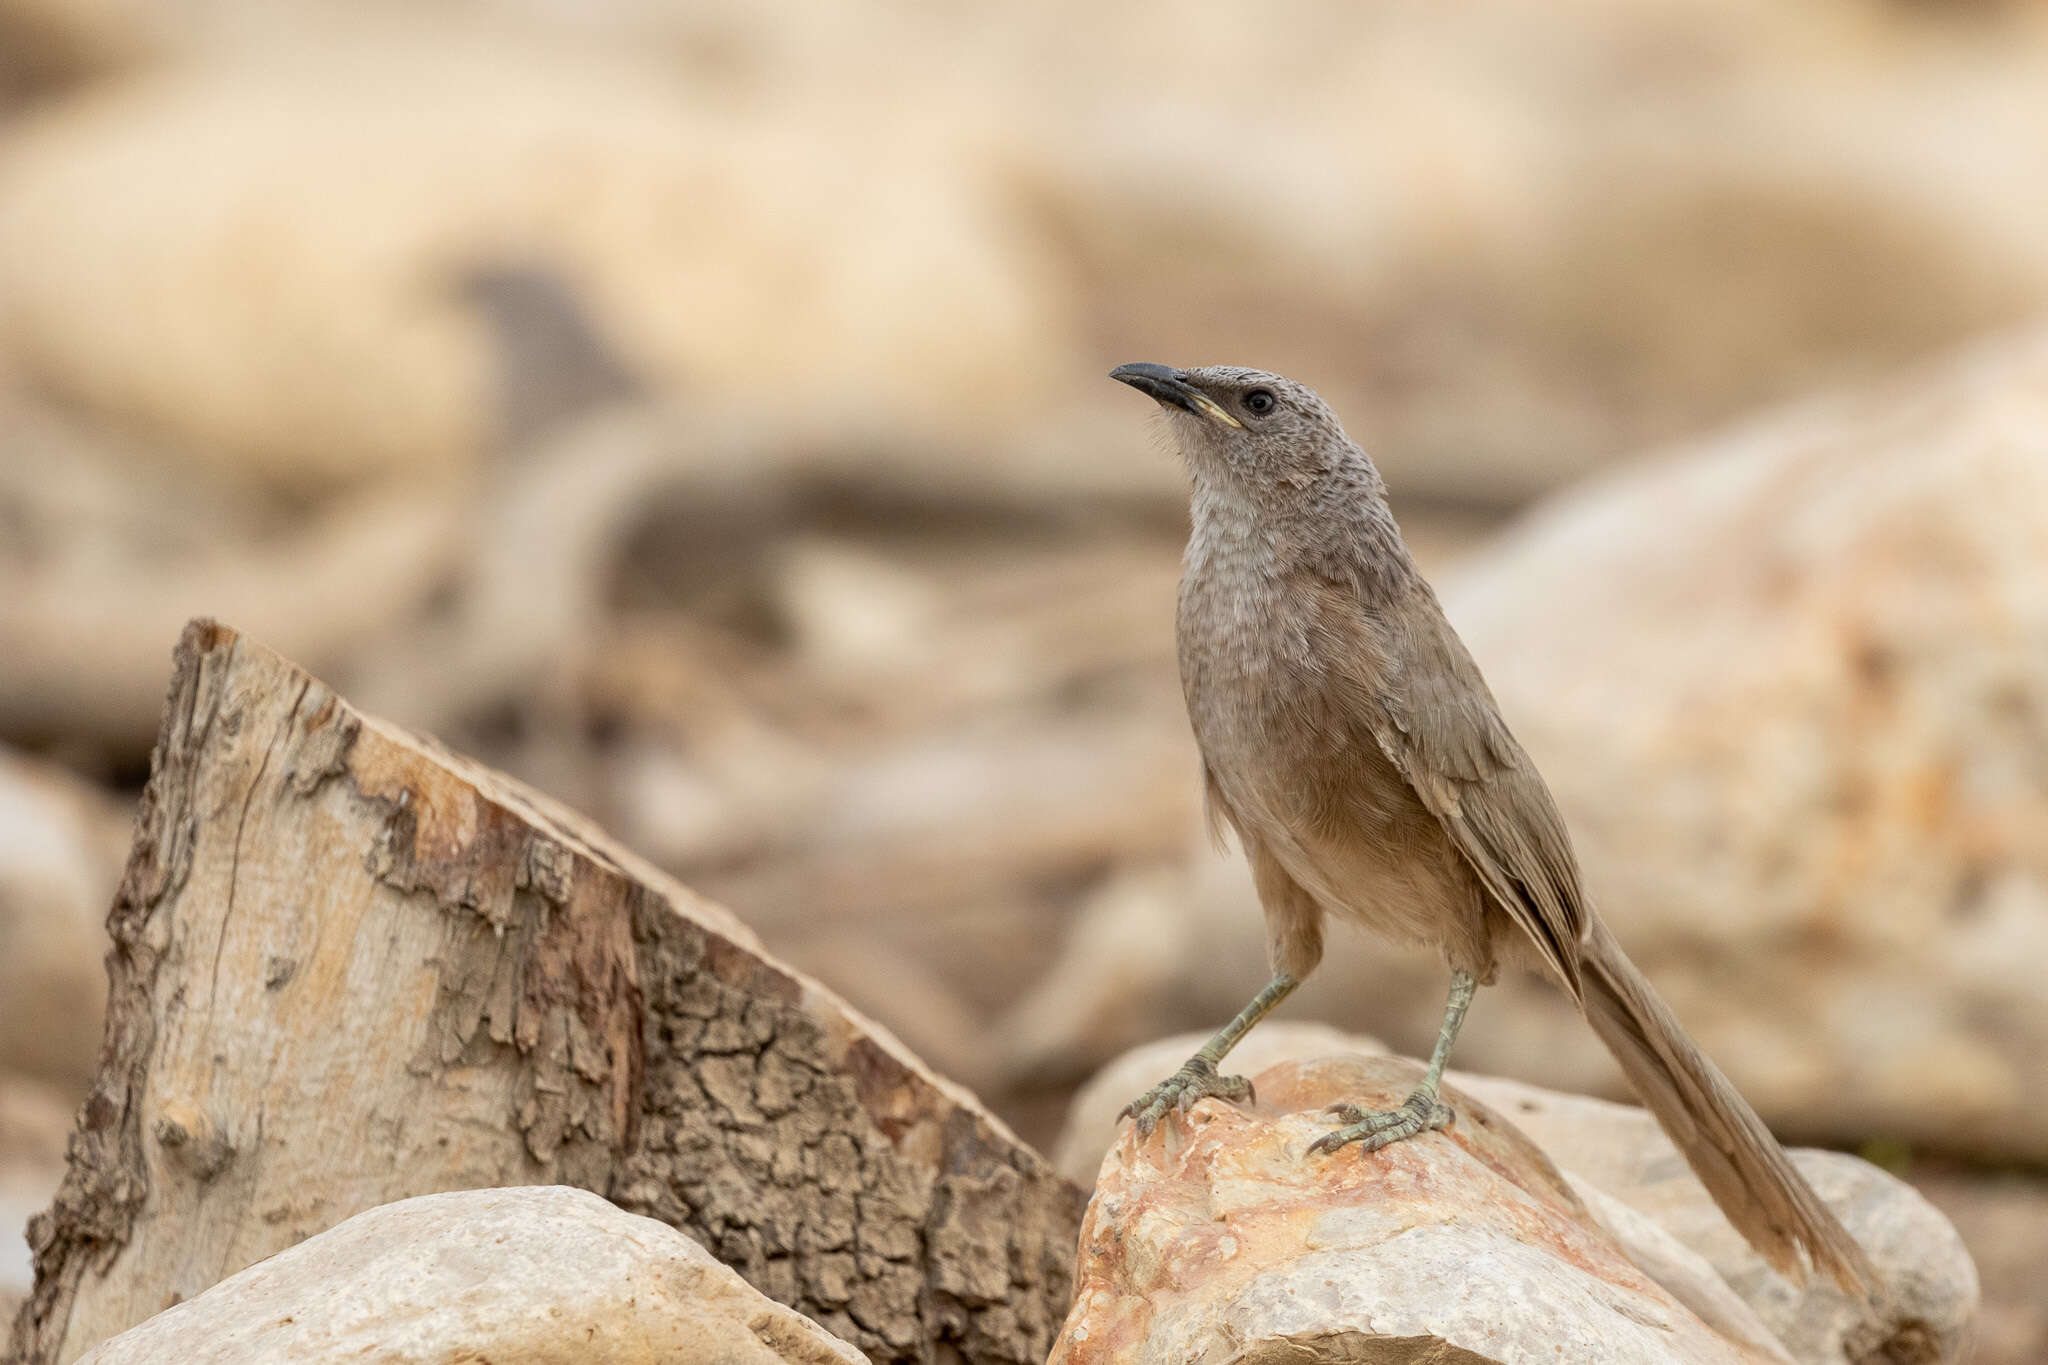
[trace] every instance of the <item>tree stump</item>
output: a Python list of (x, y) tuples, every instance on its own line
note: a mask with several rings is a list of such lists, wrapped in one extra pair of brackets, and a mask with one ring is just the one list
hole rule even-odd
[(819, 985), (775, 963), (744, 926), (531, 790), (352, 707), (290, 663), (219, 624), (200, 620), (185, 630), (131, 856), (111, 914), (110, 1003), (98, 1074), (71, 1140), (68, 1173), (52, 1208), (31, 1222), (37, 1287), (13, 1326), (13, 1355), (55, 1365), (264, 1257), (376, 1205), (422, 1193), (509, 1185), (575, 1184), (687, 1232), (763, 1291), (885, 1360), (1041, 1361), (1064, 1314), (1083, 1196), (986, 1111)]

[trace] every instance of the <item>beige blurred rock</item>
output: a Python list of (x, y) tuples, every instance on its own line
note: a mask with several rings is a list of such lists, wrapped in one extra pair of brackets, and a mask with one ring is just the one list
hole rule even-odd
[[(1934, 1151), (2038, 1161), (2048, 1150), (2048, 921), (2048, 438), (2048, 329), (1982, 346), (1887, 392), (1856, 392), (1775, 414), (1564, 493), (1440, 582), (1445, 605), (1561, 804), (1601, 911), (1695, 1037), (1774, 1127), (1804, 1138), (1859, 1143), (1876, 1134)], [(1162, 1028), (1215, 1027), (1266, 978), (1262, 923), (1241, 857), (1192, 845), (1183, 872), (1096, 906), (1007, 1035), (1012, 1074), (1073, 1074)], [(1606, 1052), (1556, 990), (1511, 975), (1480, 995), (1458, 1049), (1461, 1064), (1576, 1092), (1627, 1094)], [(1446, 984), (1441, 959), (1344, 932), (1288, 1011), (1426, 1049)]]
[(224, 1363), (378, 1361), (430, 1365), (486, 1360), (512, 1365), (574, 1359), (625, 1365), (694, 1359), (745, 1365), (857, 1365), (867, 1357), (802, 1315), (768, 1299), (683, 1234), (652, 1219), (630, 1215), (585, 1190), (555, 1186), (479, 1190), (423, 1196), (371, 1209), (231, 1277), (203, 1293), (103, 1343), (81, 1359), (94, 1365), (171, 1361)]
[[(874, 402), (899, 429), (945, 411), (1007, 428), (1075, 407), (1093, 422), (1029, 444), (1069, 482), (1098, 476), (1111, 407), (1094, 366), (1133, 358), (1258, 361), (1342, 395), (1403, 486), (1482, 500), (1515, 500), (1646, 440), (1672, 436), (1828, 379), (1877, 373), (2048, 304), (2048, 200), (2038, 193), (2048, 32), (2025, 6), (1972, 6), (1933, 24), (1912, 8), (1686, 1), (1420, 6), (1296, 5), (1285, 24), (1231, 5), (891, 7), (610, 4), (568, 9), (510, 0), (422, 17), (325, 1), (0, 1), (0, 28), (53, 67), (121, 67), (150, 81), (56, 114), (73, 132), (36, 138), (56, 166), (6, 184), (28, 230), (5, 282), (28, 331), (31, 370), (63, 388), (287, 477), (460, 458), (477, 438), (477, 350), (434, 276), (464, 250), (552, 253), (592, 286), (629, 351), (694, 401), (762, 394), (790, 366), (805, 374), (807, 401)], [(144, 239), (123, 208), (145, 192), (155, 207)]]
[(483, 325), (460, 291), (467, 272), (502, 262), (535, 262), (568, 278), (633, 368), (702, 409), (748, 412), (772, 429), (798, 375), (805, 407), (855, 429), (929, 440), (1030, 412), (1073, 362), (1062, 288), (1035, 246), (977, 181), (972, 130), (993, 120), (969, 106), (933, 120), (874, 89), (859, 119), (815, 105), (736, 107), (635, 49), (392, 14), (376, 20), (257, 24), (257, 33), (47, 107), (0, 152), (0, 289), (10, 301), (3, 338), (28, 376), (56, 392), (155, 432), (187, 457), (268, 486), (320, 489), (375, 473), (467, 466), (489, 431), (491, 368)]
[(146, 756), (161, 714), (165, 660), (186, 619), (209, 612), (231, 612), (318, 666), (346, 673), (345, 662), (387, 648), (390, 635), (453, 577), (465, 558), (474, 521), (466, 489), (456, 479), (391, 478), (295, 510), (274, 505), (235, 481), (232, 470), (182, 470), (164, 449), (39, 405), (0, 394), (0, 521), (13, 532), (0, 541), (0, 735), (20, 742), (59, 745), (93, 760), (130, 766)]
[(27, 1298), (33, 1285), (32, 1254), (24, 1233), (28, 1219), (48, 1205), (64, 1175), (65, 1147), (78, 1097), (76, 1090), (0, 1069), (0, 1324), (11, 1323), (16, 1308)]
[[(1198, 1023), (1200, 1017), (1166, 1019), (1169, 989), (1179, 981), (1217, 976), (1195, 957), (1202, 949), (1191, 929), (1189, 878), (1179, 866), (1153, 864), (1123, 870), (1090, 891), (1066, 929), (1056, 957), (992, 1033), (999, 1073), (1011, 1085), (1069, 1081), (1112, 1056), (1119, 1044), (1157, 1029), (1162, 1024)], [(1106, 1122), (1099, 1132), (1076, 1133), (1070, 1124), (1054, 1160), (1069, 1178), (1085, 1185), (1093, 1176), (1111, 1132)], [(1096, 1074), (1083, 1093), (1123, 1084), (1124, 1067), (1121, 1061)], [(1263, 1030), (1255, 1030), (1240, 1047), (1245, 1057), (1263, 1059)], [(1101, 1107), (1077, 1099), (1074, 1112), (1097, 1115)], [(1231, 1012), (1219, 999), (1215, 1010), (1219, 1022)], [(1333, 1045), (1347, 1034), (1329, 1029)]]
[[(1967, 1359), (1980, 1297), (1976, 1270), (1953, 1226), (1911, 1187), (1867, 1163), (1841, 1153), (1798, 1149), (1791, 1156), (1876, 1263), (1883, 1291), (1876, 1305), (1862, 1304), (1826, 1281), (1798, 1287), (1771, 1271), (1725, 1221), (1650, 1114), (1636, 1107), (1549, 1091), (1514, 1081), (1453, 1071), (1450, 1084), (1542, 1150), (1584, 1203), (1584, 1215), (1618, 1244), (1637, 1267), (1721, 1334), (1770, 1359), (1775, 1352), (1806, 1365), (1834, 1365), (1872, 1360), (1960, 1361)], [(1055, 1153), (1062, 1170), (1085, 1183), (1098, 1165), (1105, 1181), (1129, 1162), (1130, 1133), (1115, 1117), (1123, 1104), (1178, 1066), (1205, 1037), (1191, 1034), (1150, 1043), (1118, 1058), (1077, 1093)], [(1268, 1020), (1233, 1053), (1226, 1069), (1252, 1076), (1260, 1097), (1259, 1117), (1297, 1093), (1301, 1075), (1322, 1075), (1321, 1068), (1364, 1064), (1381, 1046), (1321, 1025)]]
[(1344, 1098), (1396, 1105), (1420, 1073), (1405, 1059), (1352, 1056), (1282, 1064), (1259, 1073), (1260, 1105), (1249, 1110), (1208, 1100), (1140, 1145), (1128, 1130), (1107, 1158), (1083, 1230), (1075, 1306), (1050, 1360), (1060, 1365), (1124, 1362), (1295, 1360), (1303, 1362), (1596, 1360), (1618, 1362), (1736, 1362), (1774, 1359), (1717, 1334), (1622, 1253), (1540, 1151), (1483, 1106), (1452, 1093), (1461, 1117), (1451, 1130), (1403, 1142), (1370, 1157), (1304, 1158), (1306, 1145), (1328, 1127), (1321, 1107)]
[(1938, 1168), (1916, 1165), (1910, 1174), (1915, 1184), (1956, 1226), (1978, 1267), (1985, 1297), (1979, 1323), (1976, 1365), (2034, 1365), (2048, 1358), (2048, 1300), (2041, 1295), (2041, 1267), (2048, 1262), (2048, 1177), (2024, 1170), (1992, 1171), (1959, 1166)]
[[(1799, 7), (1700, 0), (1414, 6), (1302, 5), (1281, 25), (1256, 8), (1133, 5), (1108, 14), (1065, 0), (1012, 25), (1025, 72), (1060, 71), (1055, 126), (1030, 161), (1083, 268), (1113, 358), (1234, 360), (1294, 374), (1336, 398), (1400, 488), (1497, 501), (1525, 496), (1650, 440), (1670, 438), (1826, 381), (1877, 372), (2037, 312), (2048, 297), (2048, 259), (2038, 249), (2048, 204), (2036, 191), (2048, 50), (2037, 14), (1946, 10), (1940, 37), (1915, 14), (1841, 2)], [(1089, 43), (1063, 41), (1083, 21)]]
[[(1248, 869), (1235, 847), (1218, 850), (1199, 832), (1191, 815), (1170, 855), (1142, 864), (1104, 884), (1083, 903), (1053, 958), (998, 1027), (1001, 1073), (1010, 1084), (1081, 1083), (1128, 1049), (1166, 1030), (1213, 1029), (1236, 1012), (1269, 978), (1264, 928)], [(1281, 1009), (1284, 1020), (1317, 1019), (1348, 1032), (1370, 1031), (1411, 1052), (1430, 1046), (1449, 978), (1439, 956), (1402, 948), (1333, 921), (1323, 963)], [(1585, 1026), (1567, 1001), (1536, 978), (1507, 975), (1482, 994), (1461, 1036), (1459, 1056), (1486, 1056), (1486, 1066), (1509, 1074), (1535, 1074), (1562, 1050), (1569, 1056)], [(1190, 741), (1182, 737), (1191, 761), (1184, 771), (1189, 804), (1198, 800)], [(1618, 1075), (1593, 1069), (1582, 1088), (1622, 1084)]]
[[(1886, 391), (1857, 393), (1775, 414), (1560, 497), (1450, 577), (1444, 602), (1565, 811), (1592, 889), (1617, 933), (1704, 1046), (1772, 1123), (1790, 1131), (1853, 1141), (1877, 1133), (1937, 1150), (2037, 1160), (2048, 1151), (2048, 975), (2048, 783), (2048, 328), (1980, 347)], [(1552, 1083), (1586, 1074), (1599, 1045), (1582, 1033), (1545, 1068), (1515, 1073)], [(1483, 1051), (1461, 1060), (1494, 1070)]]
[(99, 1049), (106, 985), (104, 958), (110, 944), (103, 925), (126, 857), (133, 817), (125, 805), (64, 771), (0, 748), (0, 1074), (14, 1071), (81, 1091), (92, 1077)]

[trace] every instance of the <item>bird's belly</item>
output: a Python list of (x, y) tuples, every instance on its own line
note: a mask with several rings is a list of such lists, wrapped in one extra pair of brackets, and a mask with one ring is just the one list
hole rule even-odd
[(1440, 823), (1372, 739), (1339, 723), (1292, 726), (1259, 725), (1264, 736), (1256, 744), (1204, 744), (1219, 787), (1242, 832), (1268, 848), (1325, 911), (1395, 941), (1442, 948), (1462, 964), (1485, 970), (1485, 939), (1480, 886)]

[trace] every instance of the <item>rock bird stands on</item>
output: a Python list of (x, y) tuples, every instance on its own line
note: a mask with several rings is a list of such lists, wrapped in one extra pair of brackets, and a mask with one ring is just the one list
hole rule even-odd
[(1569, 838), (1545, 784), (1500, 717), (1494, 699), (1400, 537), (1375, 466), (1314, 391), (1255, 369), (1129, 364), (1111, 375), (1159, 402), (1192, 477), (1192, 527), (1176, 616), (1180, 669), (1213, 817), (1233, 827), (1249, 860), (1268, 926), (1272, 981), (1176, 1073), (1126, 1107), (1145, 1136), (1167, 1112), (1208, 1096), (1242, 1102), (1251, 1092), (1244, 1078), (1219, 1075), (1216, 1063), (1319, 963), (1326, 915), (1347, 918), (1394, 939), (1440, 949), (1451, 971), (1449, 1001), (1424, 1080), (1400, 1108), (1380, 1113), (1339, 1105), (1339, 1123), (1311, 1149), (1326, 1154), (1354, 1142), (1367, 1152), (1452, 1121), (1438, 1084), (1476, 986), (1493, 981), (1500, 965), (1540, 968), (1567, 991), (1735, 1227), (1780, 1271), (1799, 1275), (1802, 1261), (1855, 1291), (1871, 1283), (1866, 1257), (1793, 1166), (1756, 1114), (1692, 1042), (1601, 921), (1583, 890)]

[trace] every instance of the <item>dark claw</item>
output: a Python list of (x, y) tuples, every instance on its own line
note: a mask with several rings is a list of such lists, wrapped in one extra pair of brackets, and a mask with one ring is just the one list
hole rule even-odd
[(1252, 1086), (1244, 1078), (1220, 1076), (1213, 1065), (1199, 1059), (1192, 1059), (1174, 1074), (1125, 1106), (1118, 1118), (1133, 1118), (1140, 1140), (1149, 1137), (1160, 1119), (1170, 1111), (1185, 1115), (1201, 1099), (1213, 1097), (1240, 1102), (1253, 1096)]
[(1355, 1142), (1364, 1156), (1422, 1132), (1441, 1129), (1453, 1121), (1453, 1112), (1434, 1096), (1418, 1092), (1409, 1096), (1398, 1109), (1374, 1112), (1346, 1103), (1331, 1105), (1323, 1112), (1339, 1116), (1348, 1125), (1323, 1135), (1310, 1144), (1309, 1154), (1315, 1155), (1331, 1153)]

